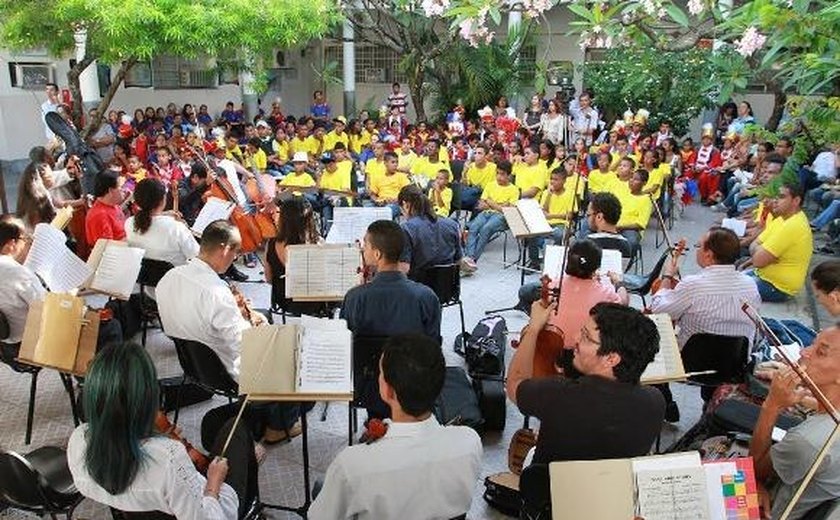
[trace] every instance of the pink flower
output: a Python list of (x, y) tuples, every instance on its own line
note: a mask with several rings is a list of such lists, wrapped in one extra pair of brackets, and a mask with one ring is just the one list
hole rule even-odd
[(762, 35), (754, 26), (750, 26), (744, 32), (740, 40), (735, 40), (736, 51), (744, 57), (748, 57), (752, 55), (763, 46), (766, 41), (766, 36)]
[(702, 0), (689, 0), (687, 5), (690, 15), (696, 16), (703, 12), (705, 6), (704, 5)]
[(423, 0), (422, 7), (424, 12), (427, 17), (438, 16), (442, 16), (450, 4), (450, 0)]

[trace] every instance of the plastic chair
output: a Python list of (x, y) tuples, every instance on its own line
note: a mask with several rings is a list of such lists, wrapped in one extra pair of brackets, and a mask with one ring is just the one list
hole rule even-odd
[(24, 455), (9, 451), (0, 453), (0, 501), (7, 506), (41, 515), (48, 515), (55, 520), (57, 514), (63, 514), (69, 519), (83, 497), (76, 489), (68, 465), (65, 451), (59, 447), (44, 446)]
[(661, 256), (651, 271), (645, 275), (636, 275), (628, 273), (624, 273), (624, 286), (629, 294), (635, 294), (641, 297), (643, 303), (646, 307), (646, 301), (645, 297), (650, 291), (654, 281), (659, 278), (665, 263), (670, 257), (670, 251), (666, 250)]
[(465, 330), (465, 322), (463, 304), (460, 298), (461, 285), (460, 280), (460, 266), (457, 262), (429, 267), (425, 272), (424, 278), (421, 282), (431, 288), (437, 296), (440, 302), (441, 308), (458, 305), (460, 314), (462, 337), (466, 337)]
[(701, 394), (705, 402), (711, 397), (717, 387), (723, 384), (744, 382), (747, 372), (749, 357), (749, 342), (747, 338), (742, 336), (728, 336), (706, 333), (699, 333), (691, 336), (682, 349), (681, 355), (686, 372), (696, 372), (714, 370), (714, 374), (699, 375), (688, 378), (690, 382), (702, 387)]
[(378, 393), (379, 361), (384, 344), (388, 341), (388, 336), (375, 336), (353, 335), (353, 372), (354, 390), (353, 399), (349, 404), (349, 415), (348, 434), (349, 444), (352, 445), (354, 432), (357, 431), (357, 412), (359, 408), (368, 408), (372, 406), (386, 407)]
[(154, 308), (146, 308), (154, 304), (154, 301), (146, 301), (145, 288), (155, 288), (162, 277), (170, 270), (174, 267), (171, 263), (163, 261), (147, 258), (143, 258), (141, 262), (141, 267), (137, 281), (140, 287), (139, 297), (140, 301), (141, 327), (141, 343), (145, 348), (148, 322), (157, 320), (162, 331), (163, 327), (155, 303)]
[[(179, 361), (184, 373), (182, 384), (193, 383), (213, 393), (227, 398), (231, 402), (239, 397), (239, 391), (238, 384), (228, 372), (216, 353), (211, 348), (204, 344), (196, 341), (177, 338), (172, 338), (174, 342)], [(181, 389), (179, 389), (173, 424), (177, 425), (180, 408)]]

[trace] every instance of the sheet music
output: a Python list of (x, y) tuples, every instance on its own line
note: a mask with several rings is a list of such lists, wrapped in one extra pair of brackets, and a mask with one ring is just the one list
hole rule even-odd
[(217, 220), (228, 220), (234, 208), (234, 203), (214, 197), (210, 197), (199, 212), (191, 229), (195, 234), (200, 236), (209, 224)]
[(300, 344), (298, 360), (298, 380), (297, 391), (303, 393), (332, 393), (349, 394), (353, 392), (352, 369), (352, 335), (344, 320), (334, 320), (310, 317), (304, 315), (301, 319), (302, 332), (300, 338)]
[(649, 382), (659, 382), (664, 379), (675, 380), (683, 379), (685, 374), (671, 318), (666, 314), (655, 314), (647, 316), (656, 324), (660, 339), (660, 347), (654, 359), (647, 367), (640, 378), (643, 385)]
[(620, 251), (612, 249), (603, 249), (602, 254), (602, 260), (599, 269), (604, 276), (609, 272), (613, 272), (619, 275), (623, 274), (622, 256)]
[(336, 244), (334, 245), (292, 245), (287, 248), (288, 256), (286, 269), (285, 292), (287, 299), (313, 298), (342, 299), (348, 290), (358, 285), (360, 280), (361, 255), (357, 246), (353, 244)]
[(547, 219), (538, 201), (532, 198), (521, 199), (516, 202), (516, 206), (525, 222), (529, 232), (533, 234), (543, 233), (548, 234), (552, 232), (552, 228)]
[(33, 242), (26, 259), (24, 265), (39, 276), (52, 292), (67, 292), (81, 286), (91, 276), (91, 271), (85, 263), (66, 247), (66, 237), (63, 232), (45, 223), (36, 224)]
[(128, 300), (134, 288), (140, 269), (145, 250), (140, 248), (122, 247), (109, 244), (104, 250), (90, 285), (90, 289), (123, 299)]
[(746, 231), (746, 221), (744, 220), (733, 218), (724, 218), (721, 223), (721, 227), (732, 230), (739, 238), (744, 236)]
[(380, 220), (392, 220), (392, 215), (390, 207), (335, 207), (333, 215), (334, 219), (326, 238), (326, 242), (334, 244), (345, 243), (354, 243), (362, 241), (369, 225), (374, 222)]
[[(559, 278), (560, 274), (562, 260), (566, 247), (562, 246), (547, 244), (545, 250), (543, 274), (548, 276), (553, 280)], [(621, 253), (616, 250), (607, 249), (602, 251), (602, 260), (599, 269), (604, 277), (607, 272), (612, 271), (619, 275), (623, 274), (622, 260)]]
[(640, 471), (636, 473), (639, 516), (647, 520), (709, 520), (705, 470), (701, 467), (693, 468), (653, 470)]

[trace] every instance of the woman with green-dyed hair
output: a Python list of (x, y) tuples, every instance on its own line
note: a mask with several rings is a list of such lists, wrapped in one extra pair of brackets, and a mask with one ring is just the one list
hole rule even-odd
[(123, 511), (159, 511), (183, 519), (237, 519), (238, 499), (235, 491), (224, 482), (228, 470), (227, 461), (218, 458), (210, 464), (206, 479), (194, 467), (183, 445), (179, 442), (154, 433), (153, 426), (158, 407), (159, 389), (155, 367), (144, 349), (135, 343), (112, 344), (99, 352), (90, 366), (85, 382), (83, 404), (88, 422), (79, 426), (72, 434), (68, 446), (68, 463), (77, 489), (88, 498)]

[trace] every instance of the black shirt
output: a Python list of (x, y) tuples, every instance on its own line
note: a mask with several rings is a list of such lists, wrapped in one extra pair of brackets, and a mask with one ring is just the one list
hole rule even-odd
[(438, 298), (430, 288), (408, 279), (402, 272), (388, 271), (377, 273), (371, 282), (354, 288), (346, 293), (339, 317), (345, 319), (350, 330), (357, 334), (368, 335), (388, 336), (411, 333), (424, 334), (436, 340), (440, 340), (441, 309)]
[(452, 219), (440, 217), (433, 221), (423, 216), (414, 216), (401, 223), (406, 240), (400, 261), (410, 264), (409, 278), (418, 281), (422, 281), (426, 270), (434, 265), (448, 264), (459, 261), (462, 256), (460, 241), (460, 230), (457, 223)]
[(535, 464), (571, 460), (593, 460), (634, 457), (647, 454), (660, 431), (664, 417), (665, 402), (660, 392), (653, 387), (629, 384), (593, 376), (584, 376), (578, 379), (561, 378), (533, 378), (521, 382), (517, 390), (517, 402), (522, 414), (537, 417), (541, 422), (534, 460)]

